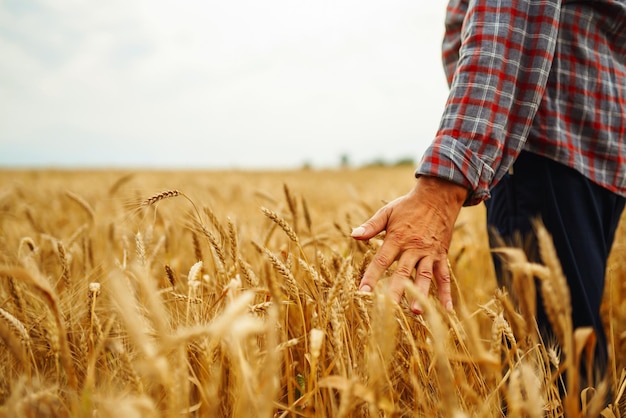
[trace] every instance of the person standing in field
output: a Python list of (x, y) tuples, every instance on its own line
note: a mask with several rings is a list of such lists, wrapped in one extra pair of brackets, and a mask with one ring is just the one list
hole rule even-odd
[[(404, 293), (404, 282), (416, 271), (414, 283), (425, 296), (433, 279), (437, 282), (440, 301), (448, 309), (453, 309), (447, 255), (455, 221), (463, 205), (474, 205), (484, 201), (487, 207), (487, 224), (506, 240), (516, 233), (533, 234), (532, 220), (539, 216), (552, 237), (570, 289), (574, 327), (592, 326), (598, 337), (596, 363), (601, 369), (606, 363), (607, 345), (600, 314), (607, 259), (626, 199), (626, 0), (557, 1), (551, 0), (451, 0), (447, 9), (443, 47), (443, 61), (450, 92), (436, 136), (416, 170), (417, 182), (409, 193), (387, 204), (351, 234), (355, 239), (366, 240), (386, 230), (384, 241), (366, 270), (360, 284), (361, 291), (371, 291), (385, 271), (395, 260), (398, 264), (390, 279), (390, 291), (398, 302)], [(419, 304), (412, 300), (411, 307), (416, 314), (422, 312)], [(545, 326), (546, 319), (538, 313), (539, 326)]]

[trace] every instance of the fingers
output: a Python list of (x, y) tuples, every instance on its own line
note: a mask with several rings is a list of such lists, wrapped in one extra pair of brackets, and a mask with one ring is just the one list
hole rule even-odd
[[(421, 294), (427, 297), (430, 290), (430, 286), (434, 277), (437, 282), (437, 291), (441, 304), (448, 312), (454, 309), (452, 302), (452, 293), (450, 275), (450, 270), (448, 267), (447, 259), (439, 260), (433, 263), (431, 258), (425, 256), (420, 262), (417, 269), (417, 275), (415, 278), (415, 285)], [(419, 303), (414, 300), (411, 304), (411, 311), (417, 314), (421, 314), (423, 310)]]
[(386, 228), (389, 217), (389, 213), (387, 207), (383, 207), (373, 216), (359, 227), (353, 229), (351, 236), (356, 239), (361, 240), (366, 240), (371, 238), (375, 236)]
[[(449, 226), (454, 224), (441, 219), (439, 211), (430, 211), (431, 205), (424, 209), (425, 214), (415, 209), (415, 202), (405, 197), (397, 199), (381, 208), (368, 220), (351, 232), (352, 237), (358, 240), (366, 240), (372, 238), (382, 231), (387, 230), (387, 236), (364, 273), (359, 286), (359, 290), (369, 292), (373, 290), (379, 280), (397, 258), (398, 264), (390, 279), (389, 288), (391, 295), (396, 302), (400, 301), (405, 290), (406, 280), (411, 280), (413, 269), (417, 271), (414, 282), (421, 295), (428, 296), (432, 280), (437, 280), (439, 299), (445, 309), (452, 310), (452, 303), (450, 283), (450, 274), (446, 260), (446, 255), (451, 235), (445, 231), (451, 231)], [(423, 307), (417, 301), (411, 301), (411, 310), (420, 315)], [(408, 219), (401, 222), (397, 220)]]
[[(419, 262), (417, 266), (417, 274), (415, 280), (415, 284), (418, 290), (424, 297), (428, 297), (429, 292), (431, 283), (434, 275), (433, 272), (433, 262), (432, 258), (428, 257), (423, 257)], [(411, 304), (411, 310), (417, 314), (421, 314), (423, 311), (422, 307), (417, 300), (413, 300)]]
[(411, 280), (412, 273), (417, 263), (418, 259), (415, 255), (406, 252), (401, 255), (396, 268), (390, 279), (389, 290), (392, 297), (397, 303), (399, 303), (404, 292), (406, 282)]
[[(442, 306), (448, 311), (453, 311), (453, 306), (451, 292), (451, 277), (446, 258), (441, 259), (433, 263), (432, 258), (426, 257), (419, 261), (415, 283), (418, 291), (427, 298), (433, 278), (437, 281), (437, 287), (439, 299)], [(414, 300), (411, 305), (411, 310), (418, 315), (424, 312), (418, 301)]]
[[(398, 262), (397, 267), (390, 279), (389, 290), (393, 300), (399, 303), (405, 290), (405, 282), (411, 279), (411, 274), (417, 263), (417, 273), (415, 279), (416, 288), (424, 297), (428, 297), (432, 281), (437, 279), (437, 287), (440, 304), (448, 311), (453, 311), (453, 305), (451, 293), (451, 277), (446, 258), (442, 260), (435, 260), (428, 256), (421, 258), (416, 264), (415, 257), (404, 253)], [(370, 292), (389, 266), (394, 262), (399, 250), (383, 250), (383, 245), (366, 270), (360, 284), (359, 290)], [(423, 308), (417, 300), (412, 300), (410, 309), (416, 314), (423, 314)]]
[(448, 311), (453, 311), (453, 306), (451, 292), (451, 274), (448, 267), (447, 258), (437, 263), (435, 274), (438, 286), (439, 299), (443, 307)]
[(395, 260), (400, 250), (395, 246), (391, 245), (385, 241), (373, 258), (371, 263), (368, 266), (359, 285), (359, 290), (369, 292), (373, 290), (377, 282), (383, 275), (387, 269)]

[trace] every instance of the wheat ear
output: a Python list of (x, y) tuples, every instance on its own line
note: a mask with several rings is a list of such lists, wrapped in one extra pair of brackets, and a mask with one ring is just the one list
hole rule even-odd
[(61, 278), (66, 290), (70, 291), (71, 287), (71, 280), (70, 267), (66, 251), (64, 246), (61, 241), (57, 241), (57, 248), (62, 271), (62, 276)]
[(67, 339), (67, 333), (57, 296), (50, 285), (45, 279), (32, 275), (24, 269), (20, 268), (8, 268), (0, 267), (0, 276), (9, 277), (31, 284), (43, 296), (46, 303), (52, 311), (56, 326), (60, 352), (61, 362), (66, 374), (69, 385), (72, 389), (77, 389), (78, 385), (78, 381)]
[(136, 253), (140, 264), (142, 266), (146, 266), (146, 255), (145, 242), (141, 233), (137, 232), (135, 236), (136, 249)]
[(214, 258), (216, 262), (218, 271), (223, 272), (226, 267), (226, 257), (223, 249), (221, 244), (216, 236), (203, 225), (200, 226), (202, 232), (208, 240), (217, 258)]
[(261, 209), (265, 216), (271, 220), (283, 230), (290, 240), (297, 244), (299, 243), (298, 237), (294, 229), (281, 217), (275, 212), (269, 209), (262, 207)]
[(218, 231), (221, 238), (224, 239), (227, 235), (227, 234), (224, 228), (214, 211), (208, 206), (204, 206), (203, 209), (204, 213), (208, 218), (211, 223)]
[(297, 201), (292, 195), (289, 188), (286, 183), (282, 185), (284, 190), (286, 200), (292, 217), (293, 228), (297, 235), (298, 227), (298, 220)]
[(568, 392), (564, 401), (566, 415), (574, 416), (580, 409), (578, 398), (579, 382), (579, 376), (575, 352), (572, 320), (571, 313), (571, 302), (568, 285), (564, 275), (551, 237), (543, 224), (537, 221), (534, 225), (538, 242), (540, 255), (549, 272), (547, 276), (541, 277), (541, 292), (547, 316), (562, 345), (568, 372), (566, 376)]
[(230, 254), (232, 262), (237, 266), (238, 255), (239, 251), (239, 247), (236, 227), (233, 221), (229, 217), (227, 220), (228, 234), (230, 246)]
[(27, 371), (27, 374), (30, 374), (30, 364), (28, 360), (28, 350), (31, 344), (30, 336), (21, 321), (20, 321), (9, 312), (0, 307), (0, 335), (0, 336), (12, 353), (24, 366)]
[(164, 268), (169, 282), (173, 289), (177, 288), (176, 287), (176, 277), (174, 272), (170, 265), (166, 264)]
[(176, 197), (181, 195), (180, 191), (174, 189), (174, 190), (163, 191), (153, 195), (142, 201), (141, 206), (150, 206), (155, 204), (163, 200)]
[(191, 204), (194, 211), (199, 221), (201, 219), (199, 211), (193, 200), (183, 193), (175, 189), (171, 190), (167, 190), (153, 195), (142, 201), (140, 204), (141, 207), (146, 207), (154, 205), (159, 202), (163, 200), (180, 196), (187, 200)]
[(301, 255), (308, 264), (307, 258), (296, 232), (286, 221), (275, 212), (262, 206), (261, 210), (264, 214), (284, 231), (291, 241), (297, 245)]
[(278, 271), (283, 278), (285, 283), (285, 287), (288, 293), (294, 300), (298, 300), (299, 290), (296, 280), (291, 271), (284, 263), (280, 261), (278, 257), (269, 250), (265, 248), (265, 252), (274, 268)]

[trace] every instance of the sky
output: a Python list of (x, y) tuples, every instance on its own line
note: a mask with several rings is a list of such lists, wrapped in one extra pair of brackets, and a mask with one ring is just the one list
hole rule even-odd
[(440, 54), (446, 0), (117, 0), (97, 1), (75, 0), (0, 0), (0, 168), (133, 168), (273, 169), (336, 166), (344, 156), (353, 165), (410, 158), (417, 161), (435, 134), (447, 95)]

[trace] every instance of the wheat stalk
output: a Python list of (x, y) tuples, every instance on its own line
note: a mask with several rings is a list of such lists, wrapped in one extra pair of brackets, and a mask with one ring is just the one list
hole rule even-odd
[[(33, 239), (29, 237), (23, 237), (20, 241), (19, 245), (18, 246), (18, 258), (26, 257), (27, 256), (36, 254), (39, 250), (35, 243)], [(23, 254), (23, 247), (27, 247), (29, 252), (28, 254)]]
[(460, 412), (458, 400), (455, 395), (455, 388), (453, 372), (448, 358), (446, 354), (446, 349), (445, 345), (446, 337), (446, 328), (442, 317), (438, 309), (439, 304), (434, 304), (426, 297), (421, 292), (412, 282), (406, 281), (405, 289), (413, 299), (414, 297), (423, 309), (432, 337), (432, 346), (434, 358), (434, 364), (439, 382), (439, 392), (441, 396), (440, 405), (445, 407), (452, 414)]
[(80, 196), (70, 191), (65, 191), (65, 195), (71, 200), (78, 204), (84, 211), (88, 216), (91, 222), (93, 223), (95, 219), (95, 214), (93, 209), (89, 203), (84, 199)]
[(118, 358), (122, 366), (122, 370), (124, 373), (125, 377), (124, 381), (128, 381), (131, 385), (132, 389), (137, 393), (142, 393), (144, 389), (141, 379), (128, 353), (120, 342), (115, 340), (109, 340), (106, 346), (106, 349)]
[(110, 196), (114, 196), (121, 187), (132, 179), (135, 175), (131, 173), (129, 173), (118, 178), (110, 187), (108, 191), (108, 195)]
[[(95, 311), (97, 299), (101, 292), (101, 284), (98, 282), (91, 282), (88, 287), (88, 293), (89, 307), (88, 316), (90, 324), (89, 333), (89, 337), (90, 347), (91, 351), (97, 343), (102, 340), (103, 334), (101, 325)], [(96, 332), (95, 338), (93, 333), (94, 329)]]
[(301, 199), (303, 211), (305, 222), (305, 224), (309, 233), (312, 231), (312, 221), (310, 213), (310, 210), (306, 201), (304, 197), (301, 198)]
[(38, 233), (45, 233), (45, 229), (35, 217), (32, 212), (31, 208), (26, 208), (24, 213), (25, 213), (27, 219), (34, 230)]
[(21, 268), (12, 268), (8, 269), (0, 266), (0, 276), (9, 277), (22, 281), (31, 285), (43, 296), (46, 303), (52, 311), (57, 333), (53, 335), (59, 340), (60, 359), (68, 380), (69, 386), (75, 390), (78, 386), (78, 381), (70, 350), (68, 345), (66, 329), (60, 309), (57, 295), (55, 293), (48, 282), (32, 274)]
[(297, 203), (296, 199), (292, 195), (289, 188), (285, 182), (283, 186), (285, 196), (289, 209), (292, 218), (293, 229), (297, 236), (298, 226), (298, 216)]
[[(245, 190), (237, 172), (208, 187), (211, 196), (226, 197), (223, 205), (201, 213), (155, 212), (154, 221), (142, 229), (143, 218), (116, 219), (118, 199), (99, 199), (93, 219), (83, 220), (87, 209), (69, 202), (59, 206), (53, 199), (68, 200), (64, 192), (36, 194), (30, 180), (21, 189), (0, 198), (0, 276), (8, 279), (0, 290), (0, 308), (20, 322), (31, 341), (28, 349), (0, 310), (0, 335), (7, 347), (0, 363), (0, 416), (45, 415), (60, 410), (62, 415), (137, 416), (299, 416), (496, 416), (508, 415), (557, 417), (568, 415), (618, 416), (619, 403), (623, 404), (626, 378), (615, 379), (613, 406), (601, 411), (603, 384), (580, 392), (564, 381), (581, 354), (580, 337), (568, 348), (563, 342), (573, 334), (565, 324), (559, 336), (543, 342), (537, 332), (534, 314), (534, 283), (559, 296), (554, 265), (530, 263), (521, 250), (514, 258), (506, 255), (513, 278), (511, 293), (495, 290), (486, 242), (471, 229), (483, 227), (472, 217), (459, 220), (450, 254), (460, 275), (455, 281), (455, 313), (448, 313), (429, 299), (423, 316), (413, 315), (404, 299), (397, 305), (385, 296), (387, 277), (369, 294), (355, 289), (379, 244), (376, 239), (368, 243), (356, 242), (346, 235), (346, 225), (363, 216), (325, 190), (321, 200), (316, 189), (308, 203), (283, 184), (284, 208), (274, 212), (294, 232), (297, 242), (275, 222), (258, 222), (258, 209), (249, 199), (256, 189)], [(613, 265), (616, 284), (610, 288), (610, 330), (616, 373), (623, 361), (622, 245), (618, 234)], [(206, 191), (210, 173), (193, 173), (180, 182)], [(170, 190), (143, 203), (136, 211), (161, 204), (178, 194)], [(357, 174), (377, 195), (378, 179), (364, 171)], [(565, 387), (581, 407), (565, 406), (558, 387)], [(146, 186), (161, 180), (159, 172), (140, 177)], [(211, 233), (208, 248), (201, 248), (202, 226)], [(108, 176), (102, 188), (94, 181), (92, 190), (112, 193)], [(35, 279), (24, 279), (12, 270), (18, 264)], [(567, 312), (555, 305), (554, 321), (558, 323)], [(237, 214), (222, 221), (214, 215), (224, 210)], [(69, 209), (61, 217), (46, 207)], [(127, 265), (126, 258), (137, 248), (136, 261)], [(313, 226), (311, 215), (318, 213), (322, 224)], [(70, 362), (79, 385), (72, 388)], [(238, 193), (222, 192), (232, 181)], [(101, 295), (89, 283), (102, 283)], [(188, 268), (202, 259), (203, 268)], [(331, 211), (318, 212), (321, 203)], [(248, 225), (248, 214), (258, 225)], [(300, 252), (307, 250), (311, 263)], [(311, 229), (323, 232), (312, 237)], [(186, 268), (190, 274), (176, 275)], [(502, 410), (505, 401), (511, 409)]]

